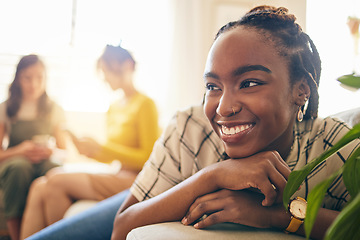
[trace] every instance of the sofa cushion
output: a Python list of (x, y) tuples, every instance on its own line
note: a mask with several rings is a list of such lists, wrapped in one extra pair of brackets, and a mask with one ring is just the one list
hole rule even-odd
[(225, 223), (217, 224), (202, 230), (196, 229), (192, 226), (186, 226), (178, 222), (166, 222), (168, 223), (163, 223), (145, 226), (134, 229), (127, 235), (127, 240), (182, 240), (184, 239), (189, 240), (210, 239), (233, 240), (243, 239), (256, 240), (260, 239), (275, 240), (299, 240), (305, 238), (292, 234), (287, 234), (281, 231), (254, 228), (232, 223)]
[(349, 126), (353, 127), (356, 124), (360, 122), (360, 107), (358, 108), (356, 108), (348, 110), (332, 115), (332, 117), (336, 117), (344, 121), (349, 124)]

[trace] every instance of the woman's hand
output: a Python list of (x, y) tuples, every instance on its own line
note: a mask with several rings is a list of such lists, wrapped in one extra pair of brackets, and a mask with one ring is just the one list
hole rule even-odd
[(30, 162), (34, 163), (38, 163), (45, 159), (49, 159), (52, 153), (52, 151), (50, 148), (37, 144), (30, 140), (26, 140), (16, 146), (17, 149), (17, 153), (26, 157)]
[(31, 162), (34, 163), (38, 163), (44, 160), (48, 160), (50, 157), (52, 153), (52, 150), (49, 148), (45, 146), (39, 145), (35, 145), (35, 147), (28, 153), (28, 157)]
[(78, 149), (79, 153), (91, 158), (93, 158), (101, 149), (101, 145), (97, 143), (94, 139), (86, 137), (82, 138), (79, 138), (78, 141), (74, 142), (77, 149)]
[(286, 217), (286, 213), (285, 210), (281, 204), (275, 205), (271, 207), (264, 207), (261, 203), (264, 197), (263, 195), (249, 190), (244, 190), (236, 191), (223, 189), (222, 190), (199, 197), (190, 207), (185, 217), (183, 218), (182, 223), (186, 225), (193, 223), (205, 215), (207, 215), (193, 226), (196, 228), (204, 228), (218, 223), (229, 222), (236, 223), (259, 228), (267, 228), (274, 227), (272, 223), (274, 218), (280, 214), (274, 214), (276, 210)]
[(265, 195), (265, 199), (261, 202), (263, 206), (270, 206), (276, 202), (277, 203), (282, 202), (282, 195), (289, 175), (291, 171), (278, 152), (274, 151), (267, 151), (258, 153), (246, 158), (240, 159), (229, 159), (209, 167), (211, 169), (215, 171), (216, 175), (215, 183), (218, 189), (241, 190), (251, 188), (259, 190)]

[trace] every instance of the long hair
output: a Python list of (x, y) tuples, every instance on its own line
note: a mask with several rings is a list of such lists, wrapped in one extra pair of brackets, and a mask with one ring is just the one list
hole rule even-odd
[[(23, 96), (20, 84), (20, 75), (23, 70), (35, 64), (39, 63), (45, 68), (44, 62), (36, 55), (27, 55), (22, 57), (17, 65), (14, 79), (10, 85), (9, 90), (8, 98), (6, 101), (6, 112), (9, 118), (12, 119), (16, 118), (16, 116), (20, 108)], [(45, 90), (44, 92), (40, 97), (38, 101), (38, 117), (45, 117), (51, 111), (52, 104)]]

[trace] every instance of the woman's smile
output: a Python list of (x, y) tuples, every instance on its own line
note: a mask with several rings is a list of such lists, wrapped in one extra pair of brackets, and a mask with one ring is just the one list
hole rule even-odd
[(239, 123), (235, 123), (217, 122), (219, 129), (220, 136), (223, 141), (229, 143), (239, 142), (243, 140), (253, 129), (255, 125), (255, 123), (245, 123), (241, 124)]

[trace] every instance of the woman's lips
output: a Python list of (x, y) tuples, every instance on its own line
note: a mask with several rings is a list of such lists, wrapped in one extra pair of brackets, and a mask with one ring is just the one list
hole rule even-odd
[(220, 136), (224, 142), (237, 142), (241, 141), (243, 137), (249, 133), (253, 128), (256, 125), (253, 123), (248, 123), (246, 124), (241, 124), (229, 126), (225, 125), (219, 124), (220, 128)]
[(248, 128), (252, 127), (252, 124), (242, 124), (244, 125), (239, 125), (231, 127), (228, 127), (224, 125), (221, 126), (221, 132), (226, 135), (233, 135), (244, 131), (245, 130), (250, 129)]

